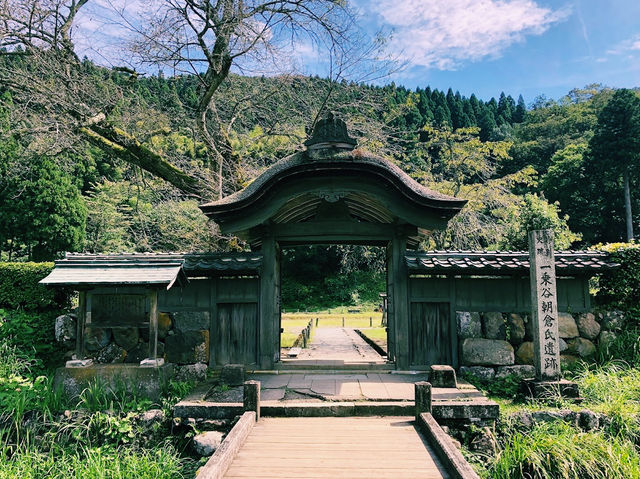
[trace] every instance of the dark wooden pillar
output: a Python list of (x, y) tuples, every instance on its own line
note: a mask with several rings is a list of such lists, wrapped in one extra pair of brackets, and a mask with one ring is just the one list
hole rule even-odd
[(83, 360), (85, 356), (85, 326), (87, 307), (87, 292), (81, 290), (79, 293), (79, 299), (77, 323), (75, 358), (77, 360)]
[(272, 369), (279, 356), (278, 346), (279, 340), (277, 333), (279, 329), (279, 295), (278, 291), (279, 277), (278, 246), (273, 235), (269, 230), (262, 238), (262, 270), (260, 276), (260, 312), (258, 334), (259, 332), (259, 363), (261, 369)]
[(404, 257), (406, 252), (407, 239), (405, 235), (398, 231), (392, 240), (389, 249), (389, 271), (391, 287), (389, 293), (389, 308), (393, 315), (392, 320), (394, 324), (391, 330), (394, 333), (395, 339), (394, 343), (396, 368), (402, 370), (408, 370), (410, 366), (409, 335), (409, 316), (408, 293), (408, 273)]
[(148, 358), (154, 362), (157, 358), (158, 323), (158, 291), (154, 289), (149, 294), (149, 354)]

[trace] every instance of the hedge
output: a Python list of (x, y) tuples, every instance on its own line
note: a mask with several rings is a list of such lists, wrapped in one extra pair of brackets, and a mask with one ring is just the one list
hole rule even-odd
[(69, 305), (70, 297), (70, 291), (57, 288), (48, 288), (37, 283), (53, 270), (53, 263), (15, 262), (0, 262), (0, 308), (11, 310), (21, 309), (27, 311), (42, 311), (65, 308)]

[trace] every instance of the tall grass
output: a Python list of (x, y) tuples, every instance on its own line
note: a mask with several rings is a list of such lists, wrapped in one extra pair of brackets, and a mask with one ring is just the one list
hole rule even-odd
[(485, 476), (496, 479), (599, 479), (616, 478), (635, 479), (640, 478), (640, 457), (632, 442), (621, 438), (612, 438), (600, 432), (583, 433), (562, 422), (537, 425), (529, 433), (515, 432), (508, 436), (496, 461), (488, 469)]
[(67, 479), (72, 478), (97, 479), (177, 479), (193, 477), (193, 471), (197, 465), (196, 460), (180, 458), (173, 446), (167, 445), (151, 450), (126, 447), (81, 447), (74, 451), (53, 449), (43, 452), (35, 448), (19, 450), (11, 458), (0, 452), (0, 479)]

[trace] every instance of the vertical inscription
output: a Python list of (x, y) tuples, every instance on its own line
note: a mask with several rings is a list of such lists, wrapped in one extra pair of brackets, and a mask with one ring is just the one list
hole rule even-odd
[(539, 230), (529, 232), (529, 246), (531, 298), (534, 344), (534, 363), (539, 380), (554, 381), (560, 379), (560, 368), (556, 277), (553, 244), (553, 230)]

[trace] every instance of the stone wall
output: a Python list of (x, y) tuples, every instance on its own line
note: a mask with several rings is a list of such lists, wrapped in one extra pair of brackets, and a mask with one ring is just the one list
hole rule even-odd
[[(508, 376), (513, 374), (523, 377), (534, 377), (533, 356), (532, 327), (528, 313), (482, 312), (473, 312), (457, 311), (456, 319), (460, 344), (459, 353), (460, 374), (470, 373), (485, 379)], [(565, 312), (559, 313), (559, 328), (561, 360), (563, 366), (567, 366), (579, 360), (592, 358), (599, 345), (605, 345), (615, 339), (616, 332), (622, 328), (625, 320), (624, 314), (618, 310), (609, 312), (572, 314)]]
[[(206, 311), (185, 311), (172, 313), (160, 312), (158, 323), (158, 339), (157, 358), (164, 358), (166, 362), (181, 365), (200, 363), (209, 364), (209, 335), (210, 313)], [(149, 327), (109, 328), (87, 327), (85, 337), (86, 356), (101, 364), (136, 364), (149, 356)], [(75, 349), (76, 331), (76, 316), (72, 314), (59, 316), (56, 320), (56, 339), (68, 351), (66, 357), (70, 358)]]

